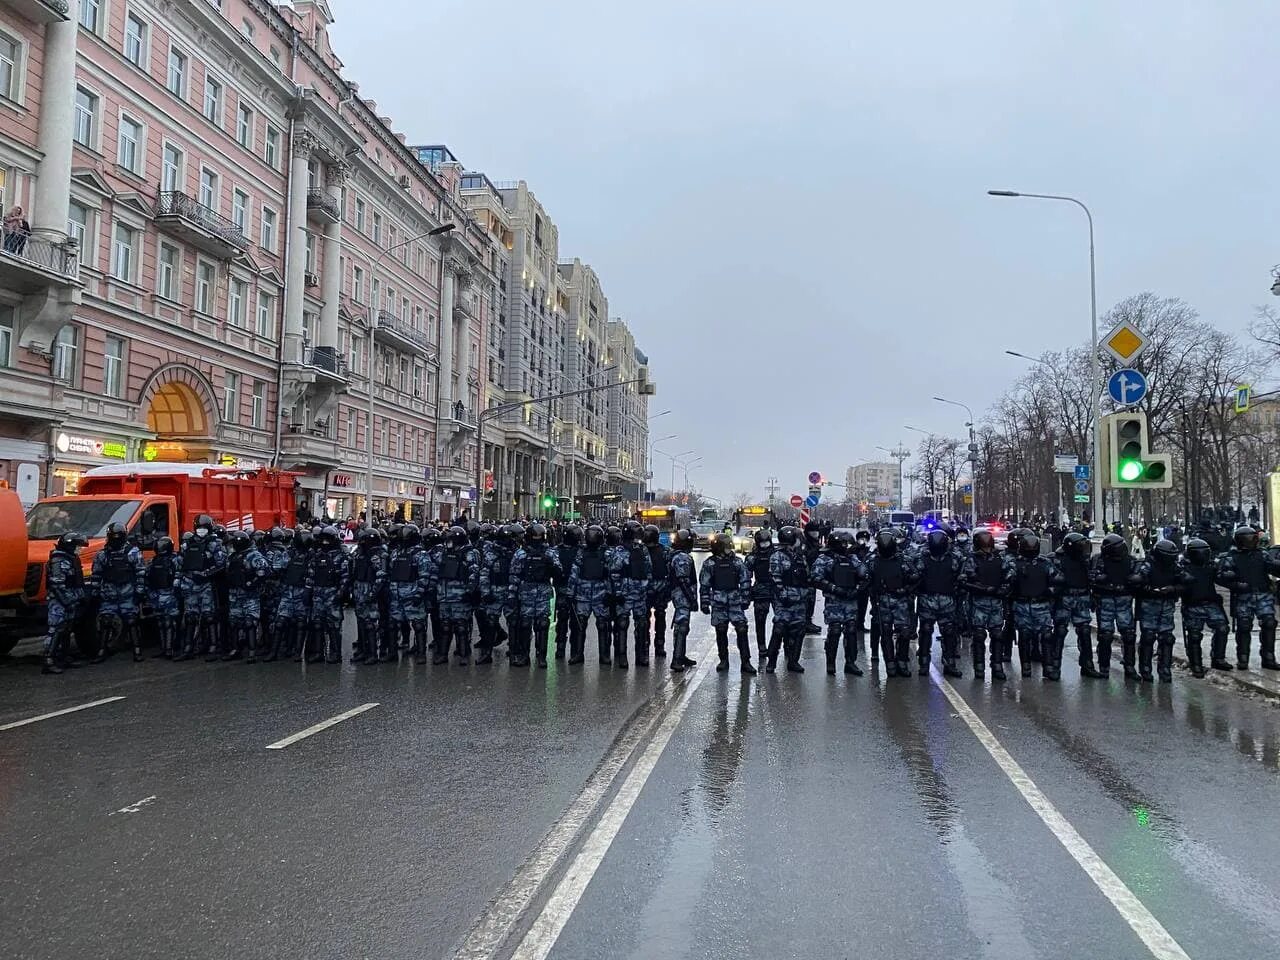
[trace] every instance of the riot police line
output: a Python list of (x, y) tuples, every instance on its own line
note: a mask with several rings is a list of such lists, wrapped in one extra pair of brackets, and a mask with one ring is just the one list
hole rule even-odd
[(361, 529), (349, 554), (335, 526), (250, 532), (224, 530), (202, 515), (178, 545), (161, 537), (149, 563), (119, 524), (112, 524), (86, 582), (78, 555), (86, 541), (74, 533), (61, 536), (47, 564), (48, 624), (42, 670), (54, 675), (77, 663), (84, 642), (71, 642), (88, 618), (95, 626), (92, 663), (129, 648), (142, 660), (144, 628), (155, 637), (157, 658), (340, 663), (345, 609), (352, 608), (358, 626), (350, 662), (370, 665), (410, 658), (417, 664), (489, 664), (504, 643), (512, 667), (547, 666), (548, 656), (582, 664), (590, 621), (595, 618), (598, 664), (623, 668), (667, 659), (667, 628), (671, 630), (670, 670), (678, 672), (695, 663), (686, 655), (691, 613), (699, 609), (712, 618), (720, 671), (729, 669), (729, 631), (733, 627), (741, 672), (755, 675), (747, 614), (753, 612), (756, 656), (766, 671), (798, 672), (805, 635), (823, 632), (813, 621), (818, 591), (824, 598), (826, 668), (834, 675), (843, 643), (845, 674), (863, 675), (858, 660), (870, 612), (869, 655), (891, 677), (911, 677), (913, 665), (927, 675), (937, 632), (944, 675), (962, 678), (960, 643), (968, 641), (974, 677), (1001, 680), (1016, 648), (1022, 677), (1039, 662), (1044, 680), (1058, 681), (1068, 632), (1074, 631), (1082, 677), (1108, 678), (1117, 637), (1125, 679), (1171, 679), (1175, 611), (1179, 604), (1188, 664), (1194, 677), (1204, 677), (1203, 633), (1210, 630), (1210, 666), (1227, 671), (1228, 616), (1218, 587), (1229, 590), (1237, 667), (1248, 667), (1253, 621), (1259, 624), (1262, 667), (1276, 670), (1273, 575), (1280, 575), (1280, 561), (1251, 526), (1237, 528), (1230, 550), (1217, 556), (1203, 540), (1191, 539), (1183, 550), (1161, 540), (1143, 561), (1133, 559), (1123, 538), (1109, 533), (1095, 557), (1090, 539), (1071, 532), (1052, 555), (1044, 555), (1034, 531), (1014, 529), (1002, 551), (989, 531), (936, 529), (924, 535), (893, 528), (823, 535), (817, 526), (756, 531), (752, 552), (739, 558), (729, 535), (720, 534), (699, 571), (692, 558), (693, 534), (679, 529), (665, 545), (656, 527), (629, 520), (618, 526), (517, 523), (422, 528), (411, 523)]

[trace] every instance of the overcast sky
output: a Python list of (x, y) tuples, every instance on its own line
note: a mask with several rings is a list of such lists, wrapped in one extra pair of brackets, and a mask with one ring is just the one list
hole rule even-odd
[[(1097, 226), (1099, 310), (1142, 289), (1183, 298), (1224, 329), (1242, 330), (1268, 295), (1270, 265), (1280, 259), (1276, 36), (1280, 35), (1280, 4), (1261, 1), (999, 0), (881, 4), (844, 0), (793, 5), (742, 0), (653, 0), (647, 3), (486, 0), (335, 0), (335, 44), (348, 73), (413, 142), (446, 143), (467, 166), (499, 179), (526, 179), (559, 227), (561, 260), (579, 256), (601, 275), (612, 313), (630, 323), (659, 383), (654, 435), (680, 434), (661, 448), (705, 457), (689, 479), (713, 495), (762, 491), (771, 474), (789, 495), (815, 467), (842, 481), (845, 466), (878, 456), (875, 447), (919, 440), (903, 424), (959, 435), (965, 414), (931, 400), (937, 392), (983, 410), (1026, 366), (1002, 352), (1060, 349), (1088, 337), (1087, 233), (1082, 213), (1067, 204), (986, 197), (988, 187), (1077, 195), (1092, 206)], [(659, 483), (668, 484), (668, 461), (654, 458)]]

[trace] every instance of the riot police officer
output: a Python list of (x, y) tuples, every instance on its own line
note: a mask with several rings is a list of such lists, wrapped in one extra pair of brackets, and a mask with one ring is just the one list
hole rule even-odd
[[(812, 520), (804, 526), (803, 550), (806, 571), (812, 571), (813, 567), (822, 551), (822, 526), (817, 520)], [(804, 635), (820, 635), (823, 631), (814, 619), (817, 590), (815, 586), (811, 585), (806, 588)]]
[(1056, 565), (1056, 593), (1053, 610), (1055, 643), (1064, 647), (1069, 627), (1074, 629), (1078, 648), (1078, 663), (1082, 678), (1101, 678), (1101, 674), (1095, 666), (1092, 633), (1093, 608), (1089, 572), (1093, 543), (1079, 531), (1066, 534), (1054, 554)]
[(259, 652), (259, 627), (261, 616), (261, 586), (270, 573), (267, 561), (246, 531), (236, 530), (230, 536), (231, 554), (226, 567), (226, 578), (229, 591), (228, 622), (229, 629), (228, 648), (222, 655), (223, 660), (233, 660), (238, 658), (242, 649), (246, 652), (250, 663), (256, 662)]
[(778, 547), (770, 558), (770, 573), (774, 586), (773, 614), (776, 629), (770, 640), (766, 672), (773, 673), (776, 668), (780, 641), (785, 653), (787, 671), (799, 673), (805, 672), (800, 660), (806, 628), (806, 616), (810, 579), (806, 559), (806, 545), (802, 544), (799, 532), (794, 526), (785, 526), (780, 530)]
[(271, 662), (282, 656), (294, 656), (296, 661), (301, 661), (304, 656), (310, 621), (310, 591), (307, 585), (307, 573), (313, 541), (311, 531), (303, 529), (295, 534), (284, 570), (280, 579), (280, 592), (277, 605), (277, 620), (273, 627), (273, 644), (265, 662)]
[(1185, 554), (1186, 562), (1181, 568), (1182, 588), (1182, 620), (1184, 641), (1189, 667), (1194, 677), (1201, 678), (1205, 676), (1202, 645), (1203, 631), (1206, 625), (1211, 628), (1211, 664), (1214, 669), (1231, 671), (1232, 665), (1226, 658), (1228, 626), (1221, 596), (1217, 589), (1217, 563), (1209, 544), (1201, 538), (1194, 538), (1187, 543)]
[(660, 660), (666, 658), (667, 610), (671, 602), (672, 593), (668, 573), (672, 550), (668, 545), (662, 543), (659, 528), (654, 524), (644, 526), (643, 535), (644, 543), (649, 554), (652, 574), (649, 584), (645, 622), (652, 616), (654, 657)]
[(1014, 569), (1011, 559), (997, 551), (994, 538), (990, 530), (979, 530), (973, 537), (973, 550), (962, 565), (961, 579), (971, 596), (970, 613), (972, 627), (971, 638), (971, 651), (975, 678), (981, 680), (984, 676), (984, 654), (990, 637), (990, 667), (993, 681), (1006, 679), (1002, 646), (1006, 619), (1006, 601), (1012, 592), (1014, 579)]
[(597, 634), (599, 663), (603, 666), (612, 665), (613, 588), (608, 567), (609, 558), (604, 531), (600, 526), (593, 524), (585, 531), (585, 542), (574, 561), (569, 580), (569, 590), (575, 601), (579, 628), (584, 637), (590, 619), (594, 614)]
[(1280, 670), (1280, 666), (1275, 657), (1276, 629), (1275, 599), (1271, 586), (1270, 575), (1280, 575), (1280, 561), (1272, 550), (1260, 550), (1260, 535), (1256, 528), (1244, 524), (1233, 532), (1233, 546), (1219, 559), (1218, 582), (1230, 591), (1235, 615), (1237, 669), (1245, 670), (1249, 668), (1252, 628), (1254, 619), (1258, 620), (1262, 666), (1266, 670)]
[(1136, 571), (1125, 538), (1112, 532), (1104, 537), (1099, 555), (1093, 558), (1090, 567), (1090, 583), (1095, 597), (1098, 623), (1097, 646), (1097, 668), (1102, 677), (1109, 677), (1113, 629), (1120, 634), (1125, 679), (1137, 680), (1136, 662), (1136, 634), (1133, 611), (1133, 579)]
[(689, 529), (679, 529), (673, 534), (672, 541), (673, 552), (668, 574), (672, 589), (673, 614), (673, 644), (671, 660), (669, 669), (673, 672), (681, 672), (697, 663), (687, 655), (687, 642), (692, 611), (698, 607), (698, 581), (692, 553), (695, 538)]
[[(771, 532), (766, 529), (757, 529), (753, 535), (753, 547), (744, 560), (748, 573), (752, 578), (751, 597), (753, 604), (758, 656), (761, 663), (765, 663), (768, 655), (769, 640), (766, 631), (767, 618), (774, 600), (775, 589), (770, 570), (770, 561), (775, 550)], [(775, 620), (774, 631), (778, 629)]]
[(201, 647), (217, 651), (215, 626), (214, 621), (218, 612), (217, 601), (213, 578), (225, 568), (226, 554), (221, 542), (214, 534), (214, 525), (211, 516), (201, 514), (196, 521), (191, 539), (185, 539), (179, 556), (181, 572), (179, 590), (183, 606), (183, 650), (176, 660), (189, 660), (198, 653), (197, 636)]
[[(357, 535), (357, 549), (351, 560), (350, 589), (352, 604), (356, 615), (357, 635), (351, 658), (352, 663), (370, 665), (395, 659), (396, 638), (381, 629), (383, 596), (388, 588), (388, 555), (382, 546), (381, 538), (376, 530), (365, 526)], [(409, 564), (417, 579), (420, 596), (423, 587), (417, 565)], [(421, 622), (425, 633), (425, 609)]]
[(1147, 558), (1139, 563), (1136, 573), (1139, 620), (1141, 628), (1138, 650), (1139, 675), (1143, 681), (1152, 682), (1152, 654), (1158, 649), (1156, 668), (1161, 682), (1171, 682), (1174, 618), (1176, 603), (1182, 589), (1182, 577), (1178, 568), (1179, 550), (1170, 540), (1162, 539), (1153, 546)]
[(144, 589), (146, 612), (154, 623), (159, 647), (153, 657), (173, 658), (179, 653), (177, 631), (181, 609), (177, 591), (179, 566), (172, 539), (163, 535), (155, 543), (155, 554), (146, 567), (144, 578)]
[(62, 674), (73, 626), (79, 614), (79, 609), (85, 598), (85, 587), (80, 552), (88, 544), (87, 539), (77, 533), (64, 533), (59, 538), (45, 565), (45, 579), (47, 602), (47, 630), (43, 645), (42, 674)]
[[(406, 523), (396, 529), (393, 544), (386, 563), (385, 579), (388, 598), (389, 650), (409, 649), (417, 664), (426, 664), (428, 644), (425, 587), (428, 572), (426, 559), (420, 545), (421, 534), (416, 524)], [(360, 571), (363, 576), (372, 578), (373, 585), (380, 579), (377, 561), (370, 558)], [(372, 554), (373, 542), (362, 540), (360, 546)]]
[(909, 662), (910, 642), (914, 635), (914, 617), (911, 607), (911, 596), (914, 585), (915, 565), (911, 558), (905, 555), (897, 532), (890, 528), (882, 528), (876, 535), (876, 550), (868, 566), (868, 585), (871, 601), (876, 608), (871, 622), (878, 627), (879, 635), (875, 640), (880, 644), (886, 670), (886, 677), (910, 677), (912, 673)]
[(824, 616), (827, 626), (827, 635), (825, 643), (826, 667), (828, 675), (834, 675), (842, 634), (844, 642), (844, 673), (858, 676), (864, 674), (857, 664), (857, 657), (861, 644), (861, 634), (856, 628), (857, 600), (866, 571), (854, 552), (854, 537), (846, 531), (836, 531), (828, 540), (829, 550), (818, 557), (811, 577), (824, 596)]
[[(272, 636), (276, 620), (281, 589), (281, 578), (289, 560), (288, 548), (294, 535), (292, 529), (277, 527), (268, 531), (262, 551), (268, 567), (268, 575), (263, 580), (260, 600), (262, 611), (260, 622), (260, 633), (264, 650), (269, 650), (274, 642)], [(271, 644), (265, 641), (272, 637)]]
[(616, 597), (614, 631), (615, 663), (621, 667), (626, 667), (628, 624), (634, 620), (635, 628), (634, 658), (637, 666), (648, 666), (650, 653), (649, 608), (648, 596), (653, 575), (652, 562), (648, 548), (642, 541), (643, 527), (637, 520), (626, 520), (621, 528), (622, 541), (615, 555), (620, 564), (616, 584)]
[(132, 634), (134, 661), (141, 660), (140, 638), (136, 626), (139, 599), (142, 593), (145, 568), (140, 550), (129, 542), (124, 524), (113, 522), (108, 525), (104, 548), (94, 558), (92, 570), (98, 585), (99, 602), (98, 619), (98, 651), (92, 662), (101, 664), (112, 651), (112, 644)]
[(307, 579), (311, 602), (311, 632), (307, 642), (312, 646), (306, 662), (340, 663), (342, 650), (343, 600), (346, 595), (349, 572), (348, 565), (336, 526), (326, 525), (315, 538), (315, 547), (309, 559)]
[(532, 634), (537, 666), (545, 669), (547, 665), (550, 613), (554, 582), (560, 573), (558, 552), (548, 546), (547, 527), (540, 523), (532, 523), (526, 532), (523, 545), (516, 550), (511, 563), (509, 608), (515, 611), (514, 628), (511, 632), (512, 654), (512, 666), (523, 667), (529, 665), (529, 641)]
[(1038, 653), (1042, 669), (1042, 679), (1056, 681), (1060, 679), (1061, 650), (1054, 637), (1052, 610), (1056, 572), (1053, 561), (1040, 553), (1040, 539), (1033, 530), (1023, 529), (1009, 534), (1009, 542), (1015, 551), (1012, 599), (1021, 675), (1029, 678), (1032, 672), (1033, 652)]
[(917, 585), (916, 603), (918, 628), (917, 657), (921, 676), (928, 676), (935, 624), (939, 632), (943, 651), (943, 675), (958, 678), (962, 677), (958, 659), (959, 627), (957, 596), (960, 589), (960, 578), (963, 556), (952, 547), (950, 535), (943, 529), (934, 529), (928, 533), (924, 550), (917, 555), (912, 576)]
[(565, 658), (567, 648), (570, 666), (584, 662), (582, 625), (577, 615), (574, 597), (569, 588), (569, 577), (581, 546), (582, 530), (577, 524), (571, 524), (563, 528), (560, 542), (556, 547), (560, 572), (555, 579), (555, 659)]
[(471, 624), (480, 592), (480, 554), (472, 545), (466, 529), (458, 524), (450, 528), (442, 550), (432, 558), (429, 586), (435, 589), (444, 635), (437, 637), (432, 662), (438, 665), (448, 663), (451, 644), (461, 665), (469, 663), (471, 652)]
[[(523, 528), (513, 522), (496, 529), (487, 537), (482, 526), (479, 577), (480, 601), (477, 614), (479, 629), (478, 648), (481, 660), (491, 663), (491, 652), (498, 643), (498, 632), (505, 618), (511, 628), (511, 615), (510, 566), (518, 545), (518, 539), (523, 536)], [(512, 649), (510, 655), (513, 661), (524, 658)], [(514, 637), (515, 631), (512, 627), (508, 632)], [(494, 526), (487, 523), (484, 527)]]
[(716, 670), (720, 672), (728, 671), (728, 627), (732, 623), (737, 634), (742, 674), (753, 675), (757, 673), (751, 662), (745, 611), (750, 602), (750, 578), (742, 561), (735, 553), (731, 534), (721, 533), (713, 541), (711, 557), (703, 564), (699, 577), (701, 612), (710, 615), (715, 632), (719, 660)]

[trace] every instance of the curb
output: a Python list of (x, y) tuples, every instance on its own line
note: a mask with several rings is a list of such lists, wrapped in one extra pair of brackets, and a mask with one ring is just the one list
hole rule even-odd
[[(1209, 668), (1204, 679), (1218, 686), (1262, 697), (1276, 703), (1280, 703), (1280, 682), (1275, 681), (1251, 669), (1247, 671), (1234, 670), (1229, 672), (1215, 670)], [(1174, 648), (1173, 659), (1176, 666), (1189, 672), (1189, 662), (1185, 655), (1185, 648), (1179, 642)]]

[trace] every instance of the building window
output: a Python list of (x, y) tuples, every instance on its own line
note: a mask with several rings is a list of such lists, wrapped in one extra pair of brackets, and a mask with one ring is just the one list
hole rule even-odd
[(11, 365), (11, 361), (15, 308), (6, 308), (0, 315), (0, 368), (6, 368)]
[(281, 52), (276, 46), (272, 45), (269, 49), (269, 53), (270, 57), (277, 68), (281, 68)]
[(315, 274), (315, 235), (307, 232), (305, 244), (305, 273)]
[(257, 429), (264, 429), (265, 425), (266, 401), (266, 392), (267, 386), (264, 380), (255, 380), (252, 395), (251, 425)]
[(247, 18), (242, 18), (241, 31), (246, 38), (252, 38), (254, 34), (254, 28), (252, 22)]
[(86, 29), (95, 33), (100, 33), (102, 15), (102, 5), (101, 0), (80, 0), (79, 24)]
[(360, 340), (353, 335), (350, 338), (349, 346), (348, 365), (349, 372), (356, 375), (360, 374)]
[(68, 210), (68, 236), (76, 241), (80, 251), (81, 263), (88, 259), (88, 251), (86, 245), (89, 234), (88, 227), (90, 214), (88, 208), (81, 204), (71, 200)]
[(353, 266), (353, 280), (352, 297), (358, 303), (364, 304), (364, 272), (362, 268), (358, 266)]
[(212, 300), (215, 271), (211, 263), (198, 260), (196, 273), (195, 308), (197, 312), (208, 315), (212, 314)]
[(274, 317), (274, 297), (270, 294), (259, 291), (258, 300), (256, 332), (260, 337), (271, 337)]
[(354, 448), (357, 441), (357, 415), (353, 408), (348, 407), (346, 411), (346, 426), (345, 443), (348, 448)]
[(278, 169), (280, 153), (280, 131), (269, 125), (266, 127), (264, 158), (267, 164), (274, 169)]
[(78, 332), (75, 326), (69, 324), (64, 326), (59, 330), (54, 345), (53, 376), (55, 380), (69, 383), (73, 382), (77, 368), (78, 340)]
[(184, 53), (170, 47), (168, 58), (166, 86), (169, 92), (180, 98), (186, 98), (188, 68), (188, 60)]
[(19, 100), (19, 86), (22, 45), (16, 38), (5, 32), (0, 32), (0, 97), (14, 101)]
[(216, 124), (220, 122), (222, 106), (222, 95), (223, 91), (222, 84), (211, 76), (206, 75), (205, 79), (203, 105), (202, 112), (207, 119)]
[(375, 244), (381, 243), (382, 229), (382, 218), (380, 214), (375, 212), (372, 218), (372, 238)]
[(157, 261), (157, 291), (158, 295), (171, 301), (178, 301), (180, 297), (180, 252), (176, 247), (162, 241), (159, 245)]
[(239, 144), (247, 149), (252, 149), (253, 143), (253, 124), (254, 118), (253, 111), (242, 102), (237, 109), (237, 140)]
[(262, 213), (260, 245), (268, 251), (275, 252), (277, 240), (277, 232), (276, 228), (277, 214), (273, 209), (264, 206)]
[(202, 169), (200, 178), (199, 199), (200, 203), (216, 213), (218, 206), (218, 177), (216, 173), (207, 169)]
[(125, 345), (124, 340), (118, 337), (108, 335), (105, 340), (103, 366), (103, 392), (105, 396), (113, 398), (122, 398), (123, 392)]
[(249, 197), (244, 191), (237, 189), (233, 191), (232, 220), (243, 235), (248, 235), (247, 222)]
[(359, 232), (364, 233), (366, 220), (365, 211), (365, 202), (358, 196), (355, 200), (355, 222), (356, 228)]
[(112, 262), (112, 275), (117, 279), (128, 282), (132, 282), (135, 265), (135, 249), (138, 235), (138, 231), (124, 224), (118, 223), (115, 228), (113, 239)]
[(90, 148), (94, 147), (95, 124), (98, 105), (98, 97), (81, 87), (77, 87), (75, 103), (74, 140), (82, 145)]
[(148, 28), (146, 23), (131, 12), (126, 16), (126, 24), (124, 46), (124, 56), (134, 65), (145, 69), (144, 61), (146, 53)]
[(143, 151), (143, 128), (141, 124), (126, 116), (122, 116), (119, 124), (117, 164), (121, 167), (138, 175), (142, 174), (141, 163)]
[(232, 278), (229, 285), (228, 304), (228, 319), (234, 326), (243, 328), (246, 324), (246, 313), (248, 292), (247, 283), (243, 280), (236, 278)]
[(170, 144), (166, 144), (163, 149), (162, 162), (162, 191), (169, 192), (181, 192), (184, 185), (184, 154), (180, 149)]
[(223, 417), (224, 421), (235, 424), (239, 422), (239, 395), (240, 377), (238, 373), (232, 372), (227, 372), (224, 379)]

